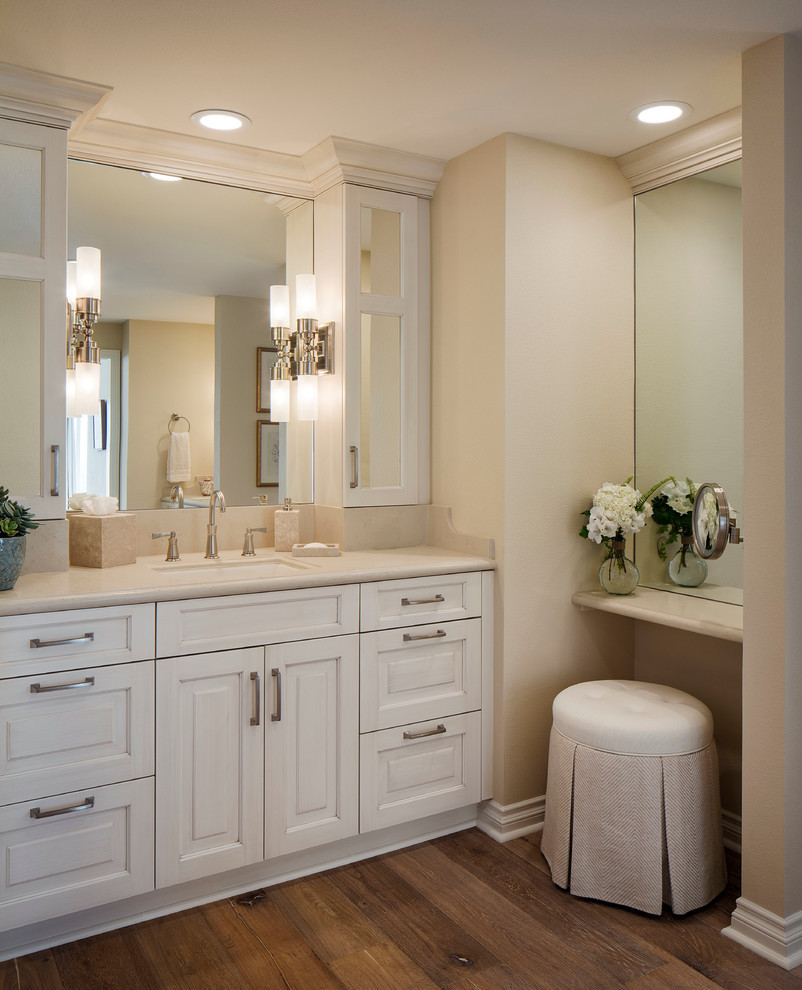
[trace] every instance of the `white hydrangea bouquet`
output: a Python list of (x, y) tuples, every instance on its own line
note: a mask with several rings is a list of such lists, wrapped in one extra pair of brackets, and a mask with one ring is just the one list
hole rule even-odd
[(657, 526), (657, 549), (660, 560), (667, 560), (667, 547), (684, 537), (683, 544), (692, 536), (692, 516), (695, 498), (698, 487), (689, 477), (684, 482), (672, 479), (664, 485), (659, 495), (654, 496), (652, 503), (654, 522)]
[(653, 494), (674, 478), (667, 478), (654, 486), (644, 495), (630, 485), (632, 476), (623, 484), (617, 485), (606, 481), (594, 496), (591, 507), (583, 513), (589, 519), (579, 534), (596, 543), (609, 545), (611, 541), (623, 541), (627, 535), (638, 533), (652, 514), (652, 507), (649, 501)]
[(645, 494), (631, 487), (631, 476), (622, 484), (604, 483), (594, 496), (591, 507), (583, 513), (588, 518), (579, 535), (598, 544), (605, 544), (609, 552), (599, 571), (599, 581), (605, 590), (614, 594), (628, 594), (637, 586), (639, 574), (634, 562), (627, 558), (624, 553), (626, 536), (639, 532), (653, 513), (649, 498), (672, 478), (667, 478), (654, 486)]

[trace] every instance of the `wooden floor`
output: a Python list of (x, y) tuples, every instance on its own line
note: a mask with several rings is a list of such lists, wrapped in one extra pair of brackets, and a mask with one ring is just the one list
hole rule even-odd
[(364, 862), (56, 948), (0, 964), (0, 990), (150, 990), (156, 988), (279, 990), (426, 990), (601, 990), (624, 987), (630, 990), (704, 990), (719, 987), (734, 990), (802, 990), (802, 974), (787, 973), (721, 935), (739, 890), (731, 885), (712, 905), (680, 920), (666, 911), (659, 919), (625, 909), (574, 898), (553, 886), (535, 836), (501, 845), (474, 829)]

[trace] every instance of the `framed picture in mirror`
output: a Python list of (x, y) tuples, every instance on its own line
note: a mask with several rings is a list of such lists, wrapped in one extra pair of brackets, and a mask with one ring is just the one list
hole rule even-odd
[(257, 386), (256, 413), (270, 413), (270, 374), (279, 354), (276, 347), (257, 347)]
[(277, 488), (279, 484), (280, 428), (279, 424), (266, 420), (258, 420), (257, 425), (256, 473), (256, 487)]

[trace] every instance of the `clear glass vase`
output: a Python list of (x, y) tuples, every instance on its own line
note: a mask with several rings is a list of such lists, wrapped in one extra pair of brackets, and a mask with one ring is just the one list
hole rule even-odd
[(668, 571), (670, 579), (679, 586), (688, 587), (697, 587), (705, 581), (708, 573), (708, 567), (706, 561), (698, 556), (695, 547), (693, 537), (682, 535), (681, 540), (681, 545), (669, 563)]
[(601, 588), (611, 594), (620, 595), (628, 595), (637, 587), (639, 580), (639, 572), (633, 561), (625, 556), (626, 540), (611, 540), (609, 546), (609, 554), (600, 567), (598, 576)]

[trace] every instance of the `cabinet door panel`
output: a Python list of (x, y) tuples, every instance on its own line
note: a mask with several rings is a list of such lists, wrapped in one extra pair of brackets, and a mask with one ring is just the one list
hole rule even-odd
[(159, 661), (157, 665), (157, 888), (261, 861), (263, 852), (263, 726), (254, 723), (262, 709), (264, 659), (262, 647)]
[(353, 635), (322, 640), (267, 647), (267, 668), (272, 674), (272, 717), (267, 723), (266, 758), (266, 853), (268, 857), (291, 852), (356, 834), (358, 810), (358, 639)]

